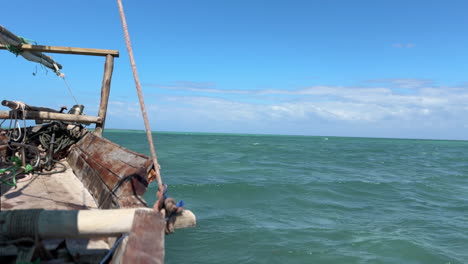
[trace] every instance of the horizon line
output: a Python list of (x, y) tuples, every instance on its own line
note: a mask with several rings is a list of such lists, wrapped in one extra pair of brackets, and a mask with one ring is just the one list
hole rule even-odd
[[(439, 141), (468, 141), (468, 139), (448, 139), (438, 138), (440, 139), (432, 138), (416, 138), (394, 137), (389, 137), (367, 136), (347, 136), (317, 135), (295, 134), (272, 134), (254, 133), (242, 132), (244, 133), (226, 132), (212, 132), (190, 131), (170, 131), (164, 130), (162, 131), (151, 131), (151, 133), (189, 134), (220, 135), (250, 136), (281, 136), (304, 137), (322, 137), (329, 138), (327, 137), (336, 138), (355, 138), (378, 139), (387, 139), (410, 140), (416, 140)], [(114, 128), (105, 128), (104, 131), (109, 130), (132, 131), (136, 131), (146, 133), (145, 129), (136, 129)], [(91, 129), (87, 128), (90, 130), (95, 130)]]

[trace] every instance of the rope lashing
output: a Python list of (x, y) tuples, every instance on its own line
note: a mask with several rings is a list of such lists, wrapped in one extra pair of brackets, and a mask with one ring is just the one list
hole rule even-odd
[(182, 211), (183, 209), (184, 204), (185, 204), (183, 200), (180, 200), (180, 201), (176, 203), (174, 199), (167, 196), (167, 184), (163, 184), (163, 193), (162, 202), (164, 205), (165, 210), (166, 208), (166, 216), (165, 221), (169, 220), (172, 216)]
[(24, 102), (18, 101), (13, 101), (11, 102), (16, 103), (16, 106), (14, 110), (19, 110), (24, 111), (26, 107), (26, 104)]
[[(19, 49), (16, 46), (8, 44), (4, 46), (6, 47), (6, 49), (17, 56), (21, 54), (23, 51)], [(27, 44), (30, 42), (24, 38), (20, 36), (17, 37), (20, 39), (21, 39), (21, 44)]]
[(165, 231), (166, 234), (170, 234), (174, 232), (174, 227), (176, 216), (180, 214), (184, 210), (183, 206), (185, 205), (183, 199), (176, 203), (176, 201), (172, 198), (168, 197), (167, 192), (167, 184), (163, 184), (162, 190), (158, 191), (158, 199), (157, 203), (162, 204), (162, 208), (157, 208), (155, 204), (155, 209), (157, 209), (163, 216), (166, 222), (166, 226)]
[(17, 56), (21, 54), (22, 51), (15, 46), (11, 45), (5, 45), (6, 49)]

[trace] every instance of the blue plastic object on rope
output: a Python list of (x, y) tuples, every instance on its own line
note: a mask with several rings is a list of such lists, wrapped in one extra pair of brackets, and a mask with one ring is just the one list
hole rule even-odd
[(185, 204), (183, 200), (180, 200), (176, 205), (176, 207), (183, 207), (184, 205)]
[(167, 186), (168, 188), (167, 184), (163, 184), (163, 189), (164, 187), (163, 194), (163, 200), (164, 202), (167, 198)]

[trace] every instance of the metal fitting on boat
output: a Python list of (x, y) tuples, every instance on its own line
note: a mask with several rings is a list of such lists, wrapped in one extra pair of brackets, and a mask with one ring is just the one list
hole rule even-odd
[(81, 115), (83, 113), (84, 109), (84, 105), (74, 105), (70, 110), (68, 113), (69, 114)]

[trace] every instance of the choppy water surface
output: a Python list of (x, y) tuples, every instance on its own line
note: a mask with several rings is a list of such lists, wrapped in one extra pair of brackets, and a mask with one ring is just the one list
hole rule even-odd
[[(169, 196), (185, 200), (186, 207), (194, 211), (198, 218), (198, 227), (179, 231), (166, 238), (166, 263), (468, 263), (468, 141), (445, 141), (323, 137), (230, 135), (154, 133), (155, 141), (164, 181), (169, 185)], [(105, 134), (107, 138), (138, 152), (149, 154), (145, 133), (132, 131), (112, 131)], [(154, 200), (155, 187), (147, 192), (145, 199), (153, 204)]]

